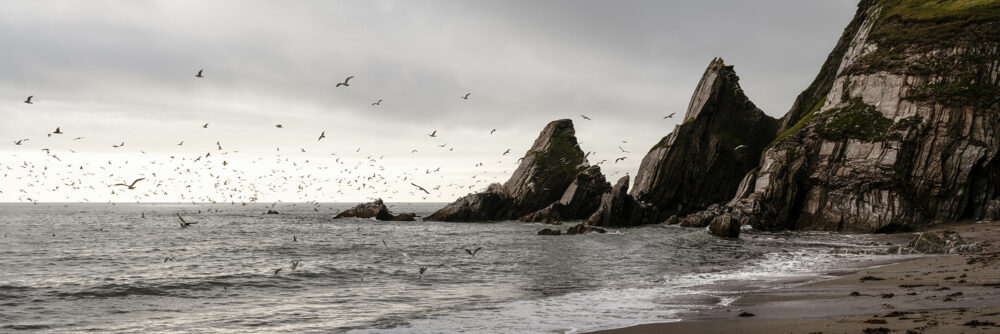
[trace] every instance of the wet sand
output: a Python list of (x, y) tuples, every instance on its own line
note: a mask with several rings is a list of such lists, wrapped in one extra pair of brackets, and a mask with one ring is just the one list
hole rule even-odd
[[(663, 333), (962, 333), (1000, 333), (1000, 222), (982, 223), (965, 222), (938, 226), (929, 230), (956, 230), (968, 243), (979, 242), (985, 247), (981, 253), (962, 255), (933, 255), (851, 273), (829, 280), (744, 296), (726, 307), (683, 315), (680, 322), (647, 324), (593, 333), (624, 333), (628, 334)], [(744, 311), (754, 316), (740, 316)]]

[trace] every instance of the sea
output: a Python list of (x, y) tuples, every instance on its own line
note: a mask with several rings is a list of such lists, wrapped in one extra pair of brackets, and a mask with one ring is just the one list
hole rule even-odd
[[(713, 237), (704, 229), (662, 225), (614, 229), (605, 234), (538, 236), (537, 231), (558, 226), (510, 221), (471, 223), (423, 222), (387, 222), (355, 218), (333, 219), (334, 215), (356, 203), (196, 204), (52, 203), (40, 204), (8, 203), (0, 205), (0, 332), (48, 332), (309, 333), (575, 333), (647, 323), (676, 321), (682, 313), (725, 306), (741, 295), (828, 278), (841, 272), (899, 260), (899, 256), (883, 254), (886, 244), (876, 235), (824, 233), (774, 233), (745, 229), (738, 240)], [(389, 203), (391, 211), (429, 215), (443, 203)], [(178, 215), (195, 224), (181, 229)], [(474, 256), (465, 251), (481, 248)]]

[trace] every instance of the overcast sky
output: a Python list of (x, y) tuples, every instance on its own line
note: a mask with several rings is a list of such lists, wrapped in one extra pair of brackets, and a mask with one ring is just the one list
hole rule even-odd
[[(317, 191), (261, 190), (260, 200), (356, 201), (378, 196), (397, 201), (449, 201), (490, 181), (504, 181), (547, 121), (571, 117), (584, 151), (594, 151), (590, 163), (627, 156), (627, 161), (602, 165), (611, 182), (627, 172), (634, 175), (643, 154), (681, 119), (661, 119), (673, 111), (681, 115), (706, 65), (716, 55), (735, 67), (747, 96), (769, 115), (779, 118), (813, 78), (856, 10), (855, 0), (716, 1), (169, 1), (0, 1), (0, 132), (4, 136), (0, 201), (20, 201), (28, 197), (43, 201), (178, 200), (176, 192), (146, 196), (111, 194), (104, 182), (143, 177), (170, 190), (192, 185), (211, 199), (222, 197), (208, 182), (216, 177), (185, 175), (168, 156), (192, 158), (211, 152), (228, 154), (227, 167), (254, 175), (271, 187), (306, 172)], [(389, 184), (378, 189), (355, 189), (342, 183), (364, 174), (382, 173)], [(409, 182), (443, 187), (428, 196), (415, 192)], [(349, 87), (334, 87), (348, 75), (354, 75)], [(69, 192), (71, 179), (88, 187)], [(63, 161), (48, 157), (41, 149), (48, 148)], [(65, 134), (45, 136), (59, 126)], [(21, 102), (34, 94), (33, 105)], [(12, 141), (29, 137), (18, 147)], [(202, 68), (205, 78), (193, 77)]]

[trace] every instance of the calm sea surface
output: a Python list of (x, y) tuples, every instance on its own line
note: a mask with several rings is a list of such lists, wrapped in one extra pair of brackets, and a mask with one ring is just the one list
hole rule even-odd
[[(537, 230), (553, 226), (506, 221), (485, 223), (381, 222), (364, 219), (330, 219), (335, 214), (353, 204), (298, 204), (276, 204), (277, 215), (262, 214), (271, 206), (216, 204), (0, 204), (0, 332), (18, 331), (101, 332), (398, 332), (566, 333), (674, 320), (676, 312), (723, 305), (742, 292), (776, 287), (813, 278), (831, 269), (863, 267), (892, 259), (885, 255), (858, 255), (866, 250), (881, 249), (874, 236), (819, 233), (768, 233), (746, 230), (739, 241), (714, 238), (703, 229), (659, 226), (614, 230), (610, 233), (573, 236), (536, 236)], [(389, 204), (392, 211), (429, 214), (443, 204)], [(176, 214), (200, 223), (181, 230)], [(484, 247), (474, 259), (463, 250)], [(420, 266), (428, 268), (422, 277), (418, 274)]]

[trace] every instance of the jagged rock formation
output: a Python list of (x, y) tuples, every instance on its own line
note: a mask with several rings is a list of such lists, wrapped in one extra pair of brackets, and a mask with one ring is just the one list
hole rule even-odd
[(616, 184), (606, 193), (602, 196), (600, 205), (594, 213), (584, 221), (584, 224), (592, 226), (617, 227), (624, 227), (658, 223), (662, 220), (659, 210), (654, 206), (650, 204), (637, 201), (628, 193), (629, 176), (626, 175), (618, 180)]
[(709, 230), (711, 234), (721, 237), (728, 238), (738, 238), (740, 233), (740, 224), (738, 220), (729, 214), (722, 214), (714, 217), (709, 225)]
[(344, 211), (335, 216), (334, 219), (353, 217), (358, 218), (375, 218), (376, 220), (387, 221), (411, 221), (415, 220), (415, 215), (411, 213), (407, 213), (396, 215), (392, 214), (384, 204), (382, 199), (376, 199), (375, 201), (367, 203), (362, 203), (350, 209)]
[(580, 220), (588, 217), (597, 210), (603, 194), (611, 189), (611, 185), (606, 180), (599, 167), (595, 165), (587, 168), (578, 174), (559, 200), (540, 210), (521, 217), (519, 220), (527, 222), (539, 222), (554, 223), (563, 220)]
[(642, 160), (631, 194), (636, 200), (653, 204), (665, 215), (683, 215), (705, 209), (708, 205), (727, 201), (732, 198), (745, 174), (755, 167), (765, 146), (773, 140), (778, 125), (776, 120), (766, 115), (744, 95), (732, 66), (726, 66), (721, 58), (711, 60), (691, 99), (682, 124), (653, 147)]
[[(572, 121), (567, 119), (552, 121), (544, 128), (509, 180), (502, 185), (493, 183), (484, 192), (471, 194), (461, 198), (425, 218), (425, 220), (444, 221), (476, 221), (516, 219), (530, 213), (534, 212), (560, 200), (570, 186), (588, 166), (584, 152), (580, 149), (576, 139)], [(569, 200), (571, 204), (579, 203), (583, 207), (585, 200)]]
[(607, 230), (603, 228), (590, 225), (584, 223), (580, 223), (567, 229), (566, 235), (574, 235), (581, 234), (596, 233), (603, 234), (607, 233)]
[(958, 1), (916, 2), (897, 0), (862, 0), (856, 16), (812, 85), (797, 99), (792, 111), (782, 120), (782, 131), (764, 153), (758, 169), (747, 174), (730, 203), (689, 216), (703, 220), (728, 212), (743, 223), (764, 230), (823, 230), (861, 232), (885, 232), (919, 228), (930, 224), (968, 218), (981, 219), (1000, 219), (1000, 68), (1000, 1)]

